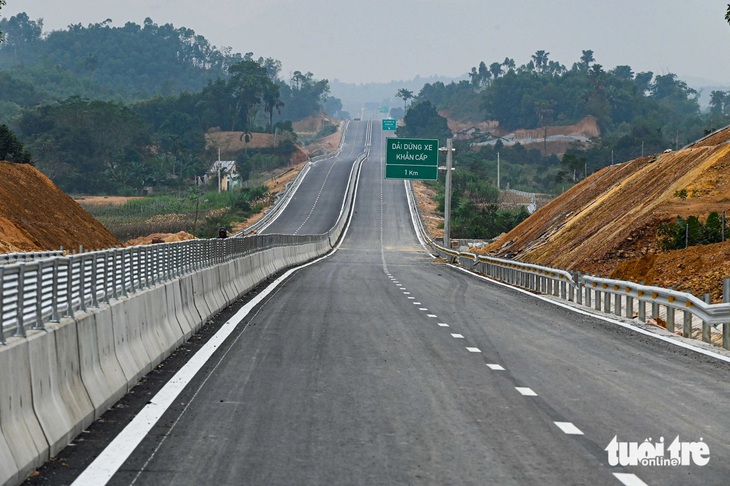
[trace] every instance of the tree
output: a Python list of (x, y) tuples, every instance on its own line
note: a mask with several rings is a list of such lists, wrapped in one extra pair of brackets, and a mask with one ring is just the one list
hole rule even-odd
[[(231, 76), (229, 83), (235, 107), (233, 113), (231, 129), (235, 130), (237, 121), (241, 123), (241, 129), (247, 133), (252, 130), (257, 111), (264, 101), (264, 97), (270, 81), (266, 67), (258, 62), (251, 60), (244, 60), (230, 67), (229, 72)], [(270, 102), (270, 106), (274, 106), (275, 102)], [(302, 74), (297, 71), (295, 74)]]
[(536, 69), (539, 74), (543, 74), (545, 72), (548, 65), (548, 58), (550, 53), (543, 50), (538, 50), (532, 57)]
[(580, 60), (580, 68), (585, 71), (589, 69), (591, 63), (595, 62), (594, 53), (592, 50), (582, 50), (582, 54)]
[(396, 97), (403, 99), (404, 103), (404, 111), (407, 107), (407, 102), (414, 97), (412, 91), (405, 88), (400, 88), (396, 94)]
[(728, 4), (727, 9), (725, 16), (725, 20), (730, 24), (730, 4)]
[[(6, 1), (6, 0), (0, 0), (0, 11), (4, 5), (5, 7)], [(3, 39), (2, 35), (2, 31), (0, 31), (0, 43), (2, 43)]]
[(432, 103), (428, 101), (413, 104), (404, 117), (404, 126), (398, 127), (395, 134), (400, 137), (436, 138), (443, 142), (452, 135), (448, 127), (446, 118), (440, 116)]
[(5, 125), (0, 125), (0, 161), (6, 161), (20, 163), (31, 163), (31, 156), (29, 152), (25, 150), (23, 146), (10, 129)]

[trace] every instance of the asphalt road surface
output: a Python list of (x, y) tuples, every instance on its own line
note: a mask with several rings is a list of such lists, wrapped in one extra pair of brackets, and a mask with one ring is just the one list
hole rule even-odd
[(261, 232), (269, 234), (323, 234), (335, 225), (341, 209), (351, 169), (358, 156), (366, 150), (370, 125), (369, 121), (350, 121), (340, 151), (337, 155), (314, 163), (287, 206), (279, 217)]
[[(567, 309), (525, 293), (489, 282), (433, 260), (419, 245), (411, 225), (403, 181), (383, 180), (383, 133), (374, 122), (370, 156), (364, 163), (352, 224), (336, 254), (295, 272), (245, 317), (112, 478), (109, 484), (166, 485), (392, 485), (396, 484), (511, 485), (730, 484), (730, 365)], [(328, 217), (313, 216), (341, 203), (345, 175), (363, 144), (366, 122), (353, 122), (347, 134), (353, 150), (315, 171), (294, 204), (267, 232), (322, 232)], [(610, 443), (641, 443), (644, 457), (657, 457), (656, 444), (663, 444), (662, 457), (670, 458), (670, 446), (679, 437), (676, 447), (692, 465), (611, 465)]]

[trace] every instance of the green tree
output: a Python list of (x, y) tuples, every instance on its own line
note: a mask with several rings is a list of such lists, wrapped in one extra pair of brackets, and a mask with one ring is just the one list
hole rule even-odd
[[(6, 1), (6, 0), (0, 0), (0, 11), (4, 5), (5, 7)], [(4, 42), (3, 41), (2, 31), (0, 31), (0, 43)]]
[(404, 125), (397, 128), (396, 135), (400, 137), (435, 138), (444, 143), (446, 138), (453, 136), (448, 126), (446, 118), (440, 116), (432, 103), (428, 101), (424, 101), (412, 105), (404, 117)]
[(404, 103), (404, 110), (407, 109), (408, 100), (412, 99), (413, 97), (413, 92), (405, 88), (400, 88), (396, 94), (396, 97), (403, 99)]
[(13, 132), (5, 125), (0, 125), (0, 161), (6, 161), (20, 163), (31, 163), (31, 154), (25, 150), (23, 144), (18, 140)]

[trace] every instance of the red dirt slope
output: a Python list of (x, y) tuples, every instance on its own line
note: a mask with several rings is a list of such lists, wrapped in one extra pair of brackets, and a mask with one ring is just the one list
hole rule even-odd
[[(711, 293), (717, 299), (720, 294), (722, 277), (730, 277), (730, 242), (659, 254), (657, 228), (661, 222), (696, 214), (703, 222), (710, 211), (730, 210), (730, 129), (725, 131), (683, 150), (638, 159), (619, 165), (607, 167), (578, 184), (539, 210), (516, 228), (482, 251), (558, 268), (578, 270), (589, 273), (691, 291), (696, 295)], [(674, 193), (684, 188), (689, 196), (683, 200)]]
[(57, 250), (61, 247), (70, 250), (77, 250), (81, 244), (86, 250), (100, 249), (121, 246), (118, 240), (102, 225), (69, 196), (56, 187), (46, 176), (30, 165), (0, 162), (0, 253), (27, 251)]

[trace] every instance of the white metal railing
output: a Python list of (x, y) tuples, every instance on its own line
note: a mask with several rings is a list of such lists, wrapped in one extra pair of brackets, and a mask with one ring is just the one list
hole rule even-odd
[(4, 343), (6, 335), (25, 336), (27, 329), (40, 329), (47, 323), (100, 304), (179, 277), (183, 275), (277, 246), (301, 245), (327, 239), (329, 234), (319, 235), (258, 235), (247, 238), (196, 240), (112, 249), (43, 259), (0, 266), (0, 343)]
[(353, 164), (337, 222), (328, 232), (320, 235), (283, 235), (269, 234), (221, 239), (196, 240), (112, 249), (64, 256), (62, 251), (27, 254), (15, 254), (7, 259), (7, 264), (0, 264), (0, 343), (4, 345), (7, 336), (25, 336), (28, 329), (42, 329), (45, 324), (87, 309), (176, 278), (238, 258), (279, 246), (295, 246), (325, 241), (332, 247), (342, 235), (351, 213), (361, 167), (369, 152), (367, 148)]
[[(605, 313), (609, 313), (631, 319), (636, 318), (645, 323), (651, 320), (669, 331), (683, 336), (696, 338), (730, 349), (730, 277), (723, 280), (723, 303), (712, 304), (691, 294), (674, 290), (588, 275), (512, 260), (451, 250), (435, 242), (427, 232), (410, 184), (406, 184), (412, 210), (417, 216), (417, 226), (423, 240), (441, 257), (457, 263), (463, 267), (508, 284), (568, 301)], [(677, 312), (681, 313), (682, 321), (681, 329), (677, 329)]]

